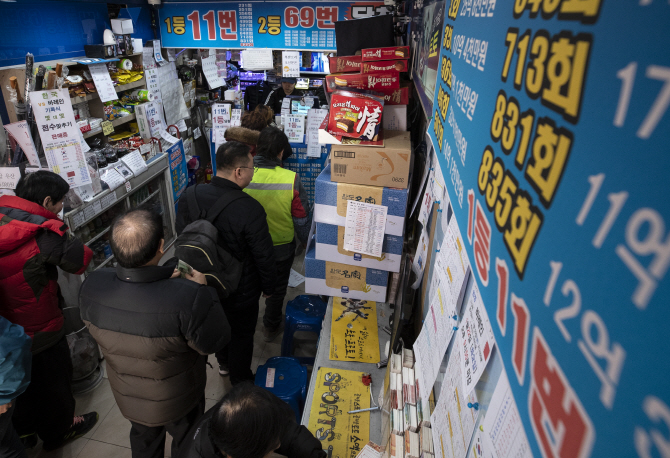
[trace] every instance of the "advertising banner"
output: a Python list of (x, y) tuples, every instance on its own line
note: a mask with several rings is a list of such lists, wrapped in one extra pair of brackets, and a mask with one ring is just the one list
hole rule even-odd
[(486, 309), (533, 456), (668, 456), (670, 344), (662, 329), (670, 322), (668, 268), (670, 264), (670, 207), (668, 182), (670, 131), (670, 52), (660, 44), (670, 40), (670, 5), (659, 1), (616, 2), (599, 0), (448, 0), (445, 5), (439, 64), (429, 133), (442, 170), (453, 210)]
[(263, 2), (256, 1), (241, 3), (199, 3), (195, 2), (183, 3), (165, 3), (159, 11), (162, 47), (171, 48), (223, 48), (227, 49), (250, 48), (294, 49), (298, 50), (331, 51), (336, 50), (335, 37), (335, 22), (384, 14), (388, 12), (381, 2), (326, 1), (322, 2)]

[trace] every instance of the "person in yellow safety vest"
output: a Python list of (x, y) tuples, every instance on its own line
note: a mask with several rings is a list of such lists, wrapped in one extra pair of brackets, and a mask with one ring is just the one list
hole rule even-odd
[(261, 130), (254, 159), (254, 175), (251, 183), (243, 190), (256, 199), (265, 209), (270, 234), (273, 242), (277, 277), (273, 294), (266, 299), (266, 310), (263, 318), (264, 328), (264, 340), (269, 343), (282, 331), (284, 300), (296, 249), (296, 235), (302, 245), (306, 246), (311, 223), (308, 198), (298, 173), (282, 168), (282, 161), (292, 155), (292, 149), (285, 134), (276, 127), (269, 126)]

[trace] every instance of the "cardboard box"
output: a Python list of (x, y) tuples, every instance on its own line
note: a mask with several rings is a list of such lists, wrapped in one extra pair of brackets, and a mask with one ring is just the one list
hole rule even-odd
[(380, 61), (364, 62), (361, 66), (361, 73), (366, 74), (381, 73), (390, 71), (394, 70), (400, 72), (404, 72), (408, 71), (408, 60), (399, 59), (401, 60)]
[(133, 28), (133, 24), (131, 19), (111, 19), (112, 31), (116, 34), (131, 34), (134, 32)]
[(399, 272), (402, 258), (403, 241), (403, 237), (385, 234), (383, 244), (381, 257), (374, 257), (369, 255), (351, 252), (344, 249), (344, 227), (321, 223), (316, 223), (316, 259), (320, 260), (336, 262), (349, 265), (383, 270), (393, 272)]
[(407, 131), (407, 105), (394, 105), (390, 106), (385, 106), (382, 125), (385, 132), (390, 130), (395, 131)]
[(319, 260), (315, 259), (315, 249), (313, 245), (305, 255), (305, 293), (310, 294), (315, 294), (381, 302), (385, 302), (389, 272), (381, 270), (354, 266), (328, 261)]
[(362, 49), (362, 62), (400, 59), (409, 59), (409, 46), (400, 46), (396, 47), (372, 48)]
[(357, 200), (387, 207), (387, 219), (385, 233), (402, 237), (403, 233), (408, 195), (408, 189), (403, 189), (344, 183), (331, 182), (331, 165), (329, 164), (321, 173), (315, 182), (315, 202), (314, 221), (318, 223), (325, 223), (340, 226), (346, 226), (347, 200)]
[(329, 65), (331, 73), (359, 73), (361, 69), (362, 56), (337, 56), (335, 57), (329, 57)]
[(397, 89), (400, 87), (399, 71), (393, 70), (387, 72), (372, 74), (345, 74), (327, 75), (325, 82), (327, 91), (332, 92), (339, 89), (350, 88), (379, 91), (387, 91)]
[(409, 86), (402, 86), (398, 89), (390, 90), (379, 90), (375, 92), (378, 96), (383, 98), (384, 100), (385, 107), (392, 105), (408, 105), (411, 91)]
[(331, 147), (331, 178), (333, 182), (401, 188), (407, 188), (411, 159), (411, 148), (410, 133), (406, 131), (390, 131), (384, 130), (384, 148), (376, 148), (346, 145), (335, 145)]

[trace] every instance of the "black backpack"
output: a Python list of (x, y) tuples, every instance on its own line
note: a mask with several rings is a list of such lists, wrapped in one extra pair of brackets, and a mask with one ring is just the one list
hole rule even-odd
[(245, 90), (244, 102), (246, 110), (253, 111), (257, 105), (265, 103), (269, 94), (272, 92), (272, 88), (266, 81), (261, 81), (253, 86), (248, 86)]
[(244, 192), (228, 192), (216, 201), (209, 211), (203, 213), (199, 208), (196, 197), (197, 185), (186, 190), (186, 195), (191, 223), (186, 226), (175, 242), (175, 254), (177, 258), (185, 262), (206, 276), (208, 285), (216, 289), (221, 297), (227, 297), (236, 290), (242, 273), (242, 263), (218, 244), (219, 236), (218, 231), (213, 222), (226, 207), (234, 201), (247, 196)]

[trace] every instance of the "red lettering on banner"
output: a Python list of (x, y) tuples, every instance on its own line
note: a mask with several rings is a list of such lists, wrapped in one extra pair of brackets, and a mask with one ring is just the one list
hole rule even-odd
[(284, 21), (286, 26), (290, 28), (294, 28), (298, 26), (299, 22), (299, 8), (292, 6), (285, 8)]
[(475, 262), (477, 267), (477, 271), (484, 286), (488, 286), (490, 262), (490, 251), (491, 227), (483, 210), (478, 200), (476, 201), (475, 224), (474, 248)]
[(520, 386), (523, 386), (527, 356), (528, 342), (529, 335), (530, 315), (527, 306), (524, 300), (511, 293), (511, 308), (515, 319), (514, 328), (514, 333), (512, 357), (512, 364)]
[(319, 29), (335, 29), (335, 23), (338, 19), (338, 6), (332, 7), (317, 7), (316, 10), (317, 25)]
[(227, 11), (219, 11), (218, 14), (220, 32), (220, 36), (222, 40), (237, 40), (237, 29), (236, 10), (229, 10)]
[(594, 429), (590, 419), (550, 350), (539, 328), (535, 326), (534, 331), (531, 361), (531, 374), (528, 404), (531, 423), (541, 452), (544, 457), (573, 458), (586, 457), (590, 455), (595, 439)]
[(496, 317), (502, 335), (505, 336), (506, 330), (506, 325), (508, 293), (509, 270), (507, 266), (506, 261), (496, 257), (496, 273), (498, 277), (498, 296)]
[(468, 241), (472, 244), (473, 227), (474, 201), (474, 192), (472, 189), (468, 189), (468, 222), (467, 233)]

